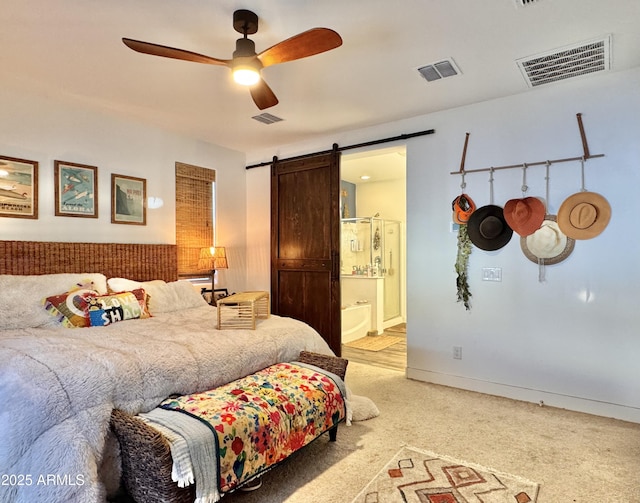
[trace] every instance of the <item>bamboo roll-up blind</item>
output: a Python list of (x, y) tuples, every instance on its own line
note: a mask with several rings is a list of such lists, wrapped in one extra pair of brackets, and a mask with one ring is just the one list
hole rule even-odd
[(178, 262), (178, 276), (183, 277), (203, 276), (211, 272), (198, 270), (198, 261), (201, 248), (213, 246), (214, 227), (213, 214), (213, 182), (215, 182), (215, 171), (209, 169), (176, 162), (176, 239)]

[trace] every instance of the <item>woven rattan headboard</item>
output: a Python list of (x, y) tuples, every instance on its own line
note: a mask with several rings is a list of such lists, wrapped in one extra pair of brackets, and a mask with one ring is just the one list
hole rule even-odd
[(22, 241), (0, 241), (0, 274), (28, 275), (33, 274), (78, 273), (102, 273), (108, 277), (123, 277), (138, 281), (146, 281), (156, 279), (171, 281), (177, 280), (177, 262), (176, 245), (160, 244), (81, 243)]

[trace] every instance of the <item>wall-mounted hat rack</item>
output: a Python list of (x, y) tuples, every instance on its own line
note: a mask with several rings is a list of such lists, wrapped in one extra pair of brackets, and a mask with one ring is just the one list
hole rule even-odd
[(478, 172), (483, 172), (518, 168), (535, 166), (540, 165), (547, 165), (575, 161), (583, 161), (594, 158), (604, 157), (604, 154), (590, 154), (582, 120), (582, 113), (576, 114), (583, 147), (583, 155), (574, 157), (558, 159), (540, 161), (501, 166), (469, 170), (465, 170), (465, 162), (468, 143), (470, 133), (466, 133), (461, 162), (459, 171), (450, 172), (451, 175), (457, 175)]

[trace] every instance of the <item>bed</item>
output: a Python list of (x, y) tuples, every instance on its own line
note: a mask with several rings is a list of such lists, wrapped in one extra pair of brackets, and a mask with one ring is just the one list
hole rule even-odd
[[(276, 363), (294, 360), (302, 350), (325, 354), (333, 354), (323, 339), (311, 327), (299, 321), (275, 316), (258, 321), (256, 330), (216, 330), (216, 309), (208, 305), (190, 284), (176, 281), (175, 245), (64, 243), (0, 241), (0, 396), (3, 402), (0, 412), (0, 502), (103, 502), (120, 487), (119, 447), (109, 428), (109, 418), (114, 407), (132, 414), (151, 410), (169, 395), (193, 393), (210, 389)], [(123, 285), (134, 291), (140, 285), (148, 295), (149, 318), (125, 319), (102, 326), (67, 328), (54, 313), (46, 310), (41, 301), (89, 285), (97, 291), (106, 294), (110, 283), (120, 292)]]

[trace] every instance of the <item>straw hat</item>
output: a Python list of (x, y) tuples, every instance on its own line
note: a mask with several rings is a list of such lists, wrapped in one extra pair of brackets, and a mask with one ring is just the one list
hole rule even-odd
[(520, 199), (512, 199), (506, 202), (504, 208), (504, 217), (509, 226), (517, 233), (522, 236), (527, 236), (533, 233), (540, 228), (545, 216), (545, 207), (540, 199), (533, 197), (527, 197)]
[(558, 211), (558, 224), (561, 230), (569, 237), (576, 239), (590, 239), (598, 235), (605, 229), (609, 222), (611, 215), (611, 208), (607, 200), (599, 194), (593, 192), (583, 191), (569, 196), (561, 205)]
[(503, 247), (508, 243), (512, 236), (513, 232), (504, 219), (503, 210), (501, 207), (494, 205), (486, 205), (474, 211), (469, 218), (467, 226), (467, 231), (469, 238), (474, 245), (483, 250), (491, 251), (499, 249)]
[(475, 210), (476, 206), (472, 199), (466, 194), (461, 194), (453, 200), (452, 204), (453, 214), (453, 222), (460, 224), (467, 224), (468, 220), (470, 216)]
[(548, 265), (559, 263), (568, 257), (573, 250), (575, 243), (574, 239), (567, 237), (560, 229), (557, 223), (555, 215), (546, 215), (539, 229), (530, 235), (521, 237), (521, 248), (527, 258), (533, 262)]

